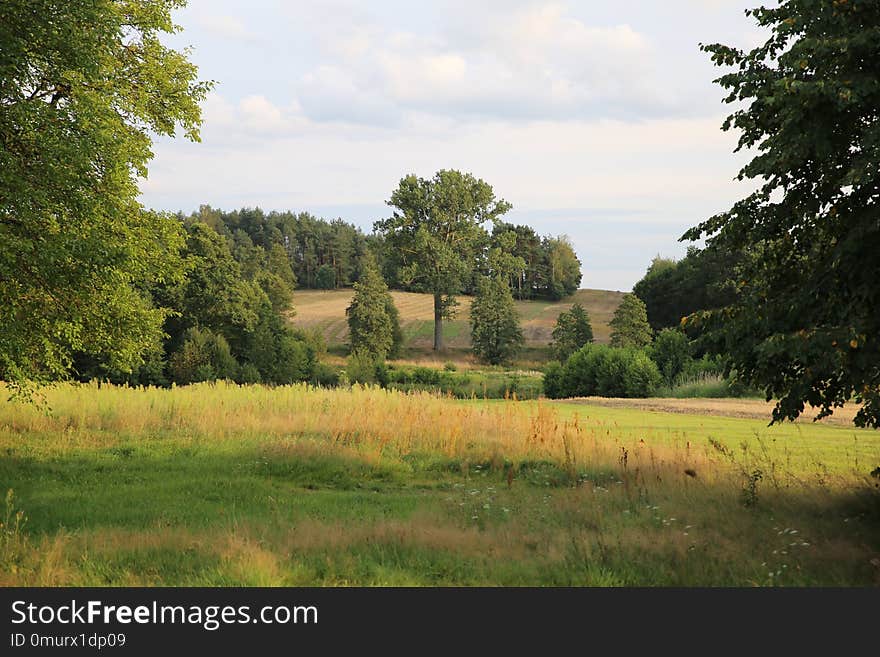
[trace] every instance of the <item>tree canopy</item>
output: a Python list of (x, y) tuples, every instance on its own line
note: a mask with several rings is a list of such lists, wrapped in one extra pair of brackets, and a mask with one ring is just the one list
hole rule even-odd
[(394, 308), (393, 300), (372, 256), (365, 256), (361, 269), (361, 278), (354, 286), (355, 293), (351, 303), (346, 310), (347, 319), (350, 331), (350, 341), (351, 351), (368, 354), (375, 360), (383, 360), (396, 349), (396, 338), (399, 339), (399, 320), (395, 309), (389, 313), (389, 307)]
[(490, 364), (495, 365), (509, 362), (525, 342), (512, 293), (508, 284), (499, 274), (494, 277), (484, 277), (479, 280), (477, 292), (471, 306), (470, 316), (473, 348), (475, 355)]
[(687, 232), (683, 239), (706, 238), (708, 247), (720, 253), (743, 253), (743, 261), (733, 273), (736, 289), (734, 301), (722, 309), (693, 314), (687, 324), (702, 328), (705, 346), (725, 355), (739, 378), (778, 400), (772, 420), (795, 419), (808, 403), (819, 408), (823, 417), (851, 398), (864, 403), (855, 419), (856, 425), (880, 426), (880, 126), (880, 3), (839, 0), (783, 0), (777, 7), (756, 9), (748, 12), (770, 35), (764, 44), (747, 51), (721, 44), (703, 45), (716, 65), (734, 68), (716, 81), (729, 92), (724, 101), (738, 106), (723, 124), (723, 130), (740, 130), (738, 149), (754, 149), (755, 155), (738, 176), (760, 181), (760, 189)]
[(609, 324), (612, 330), (610, 343), (614, 347), (627, 347), (642, 348), (652, 343), (652, 331), (648, 323), (645, 304), (633, 293), (624, 295)]
[(645, 275), (633, 288), (633, 293), (645, 303), (648, 320), (653, 330), (657, 331), (671, 327), (680, 327), (682, 318), (697, 311), (715, 309), (725, 306), (733, 300), (732, 285), (728, 282), (730, 273), (738, 264), (741, 259), (738, 253), (720, 253), (714, 250), (701, 250), (691, 245), (685, 257), (677, 261), (658, 257), (653, 260)]
[(442, 321), (454, 315), (455, 299), (472, 276), (489, 241), (489, 236), (484, 224), (495, 221), (510, 209), (511, 205), (502, 199), (497, 199), (491, 185), (469, 174), (453, 170), (440, 170), (430, 179), (409, 175), (403, 178), (387, 203), (395, 209), (391, 218), (376, 222), (374, 229), (387, 241), (386, 256), (394, 261), (400, 280), (418, 290), (430, 293), (434, 296), (434, 350), (442, 349)]
[(152, 134), (172, 136), (180, 129), (190, 139), (199, 140), (200, 107), (211, 84), (198, 81), (196, 69), (183, 54), (163, 46), (159, 36), (176, 31), (170, 11), (185, 4), (180, 0), (71, 2), (63, 0), (5, 0), (0, 7), (0, 310), (0, 376), (14, 384), (64, 375), (77, 351), (99, 354), (123, 369), (138, 365), (145, 350), (158, 343), (166, 310), (153, 306), (144, 289), (154, 282), (179, 280), (183, 273), (179, 252), (184, 237), (178, 221), (168, 216), (144, 210), (138, 202), (137, 177), (146, 175)]
[(593, 342), (593, 331), (588, 313), (580, 303), (575, 303), (568, 311), (564, 311), (558, 315), (557, 321), (552, 333), (552, 346), (555, 358), (564, 361), (573, 353), (585, 345)]

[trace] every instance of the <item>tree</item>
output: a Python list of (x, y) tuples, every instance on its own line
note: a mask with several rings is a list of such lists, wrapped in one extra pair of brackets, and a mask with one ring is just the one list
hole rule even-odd
[(235, 379), (238, 374), (238, 365), (230, 350), (229, 346), (223, 336), (197, 327), (192, 327), (186, 331), (181, 348), (170, 356), (169, 371), (174, 381), (179, 384), (187, 384), (218, 379)]
[(679, 327), (682, 318), (697, 311), (723, 307), (733, 300), (732, 287), (728, 282), (729, 275), (738, 265), (742, 258), (739, 253), (727, 254), (703, 250), (690, 246), (684, 258), (678, 261), (658, 257), (653, 260), (645, 275), (633, 288), (633, 293), (645, 303), (649, 322), (653, 330), (657, 331), (669, 327)]
[(331, 265), (325, 264), (318, 267), (315, 277), (315, 287), (319, 289), (326, 290), (335, 289), (337, 284), (336, 273), (335, 269)]
[(375, 361), (384, 360), (393, 349), (395, 340), (393, 319), (388, 311), (390, 296), (386, 283), (379, 273), (375, 259), (368, 254), (361, 265), (361, 278), (354, 286), (355, 293), (350, 305), (346, 310), (350, 332), (350, 341), (351, 351), (370, 355)]
[(864, 403), (854, 419), (858, 426), (880, 426), (880, 169), (880, 84), (880, 3), (838, 0), (783, 0), (777, 7), (746, 12), (771, 34), (764, 44), (747, 51), (719, 44), (702, 46), (716, 65), (736, 68), (715, 81), (730, 92), (724, 100), (739, 107), (723, 124), (724, 131), (735, 127), (741, 132), (737, 149), (754, 149), (757, 153), (739, 173), (739, 179), (759, 179), (762, 186), (729, 209), (689, 230), (682, 239), (695, 240), (705, 236), (708, 248), (720, 253), (742, 252), (747, 256), (735, 272), (736, 296), (726, 308), (692, 315), (687, 323), (703, 328), (705, 346), (725, 355), (740, 381), (763, 388), (768, 400), (778, 398), (772, 421), (797, 418), (807, 404), (819, 407), (822, 418), (851, 398)]
[(484, 277), (479, 281), (476, 295), (471, 305), (470, 316), (473, 350), (478, 357), (491, 364), (500, 364), (509, 362), (523, 344), (524, 340), (512, 293), (506, 281), (500, 276)]
[(185, 3), (179, 0), (121, 0), (117, 2), (69, 2), (62, 0), (5, 0), (0, 7), (0, 307), (0, 377), (21, 388), (27, 380), (44, 380), (65, 375), (75, 352), (102, 355), (116, 368), (129, 370), (143, 362), (142, 353), (158, 341), (167, 310), (153, 306), (145, 291), (153, 282), (179, 280), (182, 274), (178, 252), (183, 239), (179, 224), (172, 216), (143, 210), (138, 201), (138, 178), (147, 175), (152, 134), (174, 136), (179, 126), (187, 138), (199, 140), (200, 106), (211, 84), (197, 81), (197, 71), (184, 54), (165, 47), (160, 35), (177, 31), (169, 12)]
[(672, 385), (691, 359), (691, 348), (689, 340), (682, 330), (678, 328), (665, 328), (657, 334), (650, 351), (651, 358), (657, 365), (664, 378), (666, 385)]
[(544, 240), (548, 266), (547, 295), (552, 299), (557, 300), (573, 294), (579, 287), (581, 280), (581, 264), (575, 253), (572, 244), (567, 236)]
[(442, 350), (442, 320), (454, 316), (455, 297), (469, 279), (489, 238), (483, 224), (496, 220), (510, 209), (511, 205), (502, 199), (496, 199), (492, 187), (482, 180), (455, 170), (440, 170), (429, 180), (410, 175), (402, 179), (387, 204), (396, 209), (391, 218), (376, 222), (374, 228), (386, 239), (386, 255), (395, 260), (399, 280), (431, 294), (434, 300), (434, 351)]
[(400, 314), (395, 304), (392, 296), (389, 291), (385, 298), (385, 309), (391, 321), (392, 329), (392, 344), (391, 349), (388, 354), (388, 358), (395, 358), (399, 357), (403, 346), (404, 336), (400, 321)]
[(570, 309), (559, 314), (556, 324), (552, 332), (552, 347), (555, 355), (560, 361), (564, 361), (573, 353), (585, 345), (593, 341), (593, 333), (588, 313), (580, 303), (575, 303)]
[(622, 299), (609, 324), (611, 330), (611, 345), (615, 347), (630, 347), (641, 348), (650, 344), (652, 339), (652, 332), (647, 320), (647, 315), (645, 305), (640, 299), (633, 294), (625, 294)]

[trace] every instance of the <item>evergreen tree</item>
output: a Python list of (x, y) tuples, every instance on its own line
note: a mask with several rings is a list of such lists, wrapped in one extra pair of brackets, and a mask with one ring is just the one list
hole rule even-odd
[(499, 276), (481, 278), (478, 284), (477, 293), (472, 303), (470, 317), (472, 332), (473, 351), (481, 359), (491, 364), (500, 364), (509, 362), (523, 344), (524, 340), (512, 293), (507, 283)]
[(556, 325), (552, 333), (553, 340), (552, 345), (555, 355), (560, 361), (564, 361), (573, 353), (586, 344), (593, 342), (593, 333), (591, 323), (587, 312), (580, 303), (575, 303), (569, 311), (564, 311), (558, 316)]
[(611, 331), (611, 345), (615, 347), (631, 347), (640, 348), (650, 345), (652, 340), (652, 332), (647, 319), (647, 313), (645, 305), (640, 299), (633, 294), (625, 294), (610, 323)]
[(388, 311), (390, 296), (386, 283), (379, 273), (375, 260), (371, 255), (366, 255), (362, 263), (360, 280), (354, 284), (355, 293), (352, 302), (346, 311), (350, 332), (350, 341), (351, 351), (361, 354), (368, 354), (377, 360), (384, 360), (394, 348), (394, 323)]

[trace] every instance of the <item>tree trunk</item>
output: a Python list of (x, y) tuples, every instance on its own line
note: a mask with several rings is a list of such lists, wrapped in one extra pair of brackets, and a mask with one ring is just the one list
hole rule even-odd
[(441, 351), (443, 347), (442, 340), (442, 295), (434, 293), (434, 340), (433, 351)]

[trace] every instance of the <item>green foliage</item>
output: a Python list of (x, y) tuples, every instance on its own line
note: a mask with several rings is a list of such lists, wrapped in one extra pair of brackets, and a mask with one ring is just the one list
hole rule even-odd
[(543, 392), (548, 398), (557, 399), (565, 397), (564, 374), (564, 366), (558, 361), (550, 361), (545, 367), (543, 373)]
[(641, 348), (651, 344), (652, 332), (647, 320), (646, 305), (634, 294), (625, 294), (609, 325), (612, 330), (611, 335), (611, 345), (615, 347), (628, 347)]
[(410, 175), (402, 179), (387, 204), (396, 209), (391, 218), (376, 222), (374, 228), (386, 242), (386, 254), (395, 270), (397, 279), (413, 289), (433, 293), (435, 316), (434, 350), (442, 350), (442, 320), (454, 316), (455, 299), (476, 269), (481, 252), (490, 239), (483, 225), (490, 221), (494, 222), (512, 207), (506, 201), (497, 199), (491, 186), (472, 175), (453, 170), (440, 170), (429, 180)]
[(174, 218), (141, 209), (137, 178), (147, 174), (152, 135), (173, 136), (179, 127), (189, 139), (198, 140), (199, 108), (211, 85), (197, 81), (196, 69), (183, 54), (163, 46), (164, 35), (176, 31), (169, 13), (184, 2), (169, 0), (82, 3), (53, 0), (4, 0), (0, 7), (0, 314), (0, 377), (14, 385), (66, 376), (75, 352), (98, 355), (114, 370), (129, 371), (143, 362), (142, 354), (159, 339), (167, 309), (153, 306), (144, 289), (157, 282), (180, 280), (182, 272), (178, 251), (183, 238)]
[(581, 280), (581, 265), (567, 236), (548, 239), (545, 247), (548, 259), (548, 278), (547, 291), (549, 298), (556, 300), (574, 294), (577, 290)]
[(328, 290), (335, 289), (337, 285), (336, 272), (329, 264), (325, 264), (318, 267), (315, 277), (315, 287), (319, 289)]
[(381, 361), (371, 352), (357, 350), (352, 352), (348, 359), (345, 372), (350, 383), (369, 384), (376, 383), (376, 378), (378, 366)]
[(244, 363), (239, 370), (239, 376), (236, 382), (243, 384), (257, 384), (262, 382), (262, 376), (256, 366), (251, 363)]
[(544, 382), (545, 395), (552, 398), (591, 396), (622, 397), (646, 397), (651, 395), (661, 383), (662, 378), (656, 364), (641, 350), (630, 348), (613, 348), (606, 345), (588, 344), (573, 354), (562, 367), (554, 364), (545, 369)]
[(374, 258), (368, 254), (362, 263), (360, 280), (354, 285), (355, 294), (350, 305), (346, 310), (347, 319), (350, 331), (350, 343), (352, 351), (372, 355), (375, 360), (383, 360), (395, 349), (395, 331), (400, 334), (399, 316), (395, 308), (392, 316), (387, 309), (395, 307), (385, 282), (378, 271)]
[(680, 329), (666, 328), (658, 333), (650, 350), (650, 355), (658, 367), (664, 379), (665, 385), (672, 385), (692, 359), (690, 343), (687, 337)]
[(564, 361), (573, 353), (585, 345), (593, 341), (593, 332), (588, 313), (580, 303), (575, 303), (570, 309), (559, 314), (556, 324), (552, 332), (552, 342), (551, 346), (555, 355), (560, 361)]
[(340, 382), (340, 374), (339, 369), (325, 363), (318, 362), (314, 369), (311, 381), (313, 384), (324, 387), (336, 387)]
[[(727, 279), (741, 259), (740, 253), (722, 254), (712, 250), (701, 250), (691, 246), (683, 260), (677, 261), (656, 257), (645, 275), (633, 288), (633, 293), (645, 303), (648, 321), (655, 332), (668, 327), (680, 327), (683, 318), (697, 311), (723, 307), (733, 300), (733, 290)], [(688, 331), (696, 336), (696, 330)]]
[(185, 384), (222, 379), (234, 380), (238, 378), (239, 370), (238, 364), (232, 354), (228, 343), (222, 336), (205, 329), (193, 327), (186, 331), (182, 345), (169, 359), (169, 372), (175, 382)]
[(473, 300), (470, 311), (473, 351), (482, 360), (491, 364), (500, 364), (509, 362), (524, 343), (524, 339), (511, 290), (506, 282), (499, 276), (491, 278), (482, 278), (478, 285), (477, 294)]
[(394, 365), (387, 368), (388, 381), (387, 388), (408, 392), (415, 391), (427, 391), (462, 399), (480, 398), (491, 399), (511, 399), (515, 394), (517, 399), (536, 399), (541, 395), (542, 389), (541, 377), (535, 375), (510, 372), (494, 368), (482, 370), (454, 371), (417, 366), (415, 367)]
[(767, 399), (778, 398), (772, 420), (796, 419), (807, 403), (821, 408), (821, 417), (851, 398), (864, 403), (854, 421), (860, 426), (880, 426), (880, 224), (877, 220), (880, 132), (876, 109), (880, 106), (880, 38), (880, 6), (877, 2), (830, 0), (788, 0), (772, 8), (761, 8), (748, 12), (770, 35), (765, 44), (747, 51), (719, 44), (703, 46), (716, 65), (733, 68), (716, 81), (729, 92), (725, 100), (737, 107), (722, 128), (740, 130), (738, 149), (754, 149), (755, 155), (738, 176), (759, 181), (760, 189), (684, 234), (687, 240), (706, 238), (707, 247), (721, 253), (743, 253), (746, 257), (735, 272), (736, 298), (725, 308), (695, 315), (688, 323), (704, 332), (704, 346), (727, 356), (740, 381), (763, 388)]

